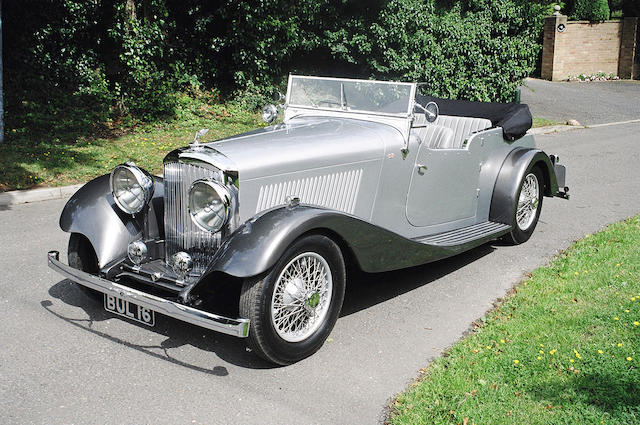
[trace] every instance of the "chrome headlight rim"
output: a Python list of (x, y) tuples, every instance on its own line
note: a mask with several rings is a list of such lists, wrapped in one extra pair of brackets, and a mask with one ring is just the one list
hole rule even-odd
[[(229, 189), (218, 181), (210, 179), (200, 179), (193, 182), (188, 193), (188, 209), (189, 215), (194, 223), (199, 229), (212, 233), (217, 233), (228, 223), (231, 215), (232, 195)], [(211, 227), (203, 224), (198, 218), (197, 213), (200, 211), (194, 211), (192, 203), (194, 199), (194, 190), (198, 188), (199, 185), (204, 185), (212, 189), (221, 202), (223, 209), (223, 217), (219, 220), (219, 224)]]
[[(149, 173), (142, 169), (132, 162), (127, 162), (118, 165), (111, 171), (109, 180), (110, 188), (115, 204), (125, 213), (132, 215), (142, 212), (152, 199), (155, 187), (153, 178)], [(125, 170), (130, 173), (141, 190), (142, 200), (138, 205), (134, 207), (123, 202), (120, 195), (116, 193), (117, 184), (113, 181), (117, 176), (118, 170)]]

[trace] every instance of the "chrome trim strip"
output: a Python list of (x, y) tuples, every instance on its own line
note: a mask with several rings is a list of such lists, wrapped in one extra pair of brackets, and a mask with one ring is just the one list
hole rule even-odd
[(49, 267), (69, 279), (77, 283), (100, 292), (124, 299), (162, 314), (201, 327), (238, 337), (248, 337), (250, 321), (246, 319), (233, 319), (210, 313), (171, 301), (137, 290), (110, 281), (73, 268), (60, 262), (58, 251), (50, 251), (47, 255)]
[(221, 232), (212, 233), (199, 227), (192, 219), (188, 210), (189, 190), (195, 181), (213, 178), (217, 180), (223, 178), (218, 170), (218, 175), (204, 167), (205, 163), (187, 163), (181, 162), (164, 162), (164, 217), (165, 239), (165, 260), (167, 264), (171, 264), (172, 256), (178, 252), (185, 251), (192, 255), (194, 263), (193, 272), (198, 274), (204, 271), (210, 262), (212, 256), (220, 245)]

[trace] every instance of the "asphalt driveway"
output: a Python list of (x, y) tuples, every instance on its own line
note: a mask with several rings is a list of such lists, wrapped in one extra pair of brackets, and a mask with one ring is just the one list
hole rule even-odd
[(45, 255), (50, 248), (66, 252), (67, 235), (58, 229), (57, 217), (65, 201), (50, 201), (15, 206), (0, 212), (0, 318), (0, 408), (3, 423), (83, 423), (120, 424), (124, 423), (293, 424), (372, 424), (384, 417), (384, 407), (394, 394), (404, 389), (425, 365), (464, 334), (474, 319), (478, 318), (524, 274), (547, 261), (573, 241), (610, 223), (640, 212), (640, 123), (579, 130), (538, 137), (538, 142), (547, 152), (558, 154), (567, 166), (572, 200), (545, 199), (540, 224), (529, 243), (516, 247), (487, 244), (459, 257), (399, 272), (361, 276), (349, 286), (343, 312), (329, 341), (316, 355), (290, 367), (273, 368), (245, 350), (243, 341), (157, 316), (157, 328), (148, 328), (111, 316), (46, 266)]
[(564, 122), (570, 119), (575, 119), (583, 125), (591, 125), (640, 119), (640, 81), (613, 81), (582, 83), (574, 82), (553, 82), (529, 78), (521, 88), (521, 102), (528, 104), (534, 117), (544, 118)]

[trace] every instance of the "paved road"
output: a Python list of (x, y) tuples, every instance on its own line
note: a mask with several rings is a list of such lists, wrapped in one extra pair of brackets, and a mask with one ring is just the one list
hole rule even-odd
[(640, 81), (614, 81), (585, 83), (571, 82), (553, 82), (530, 78), (525, 81), (524, 87), (521, 87), (521, 101), (528, 104), (534, 117), (539, 117), (564, 122), (570, 119), (576, 119), (583, 125), (589, 125), (640, 119)]
[(538, 230), (527, 244), (516, 247), (485, 245), (466, 254), (438, 263), (394, 273), (363, 276), (350, 286), (342, 316), (324, 348), (312, 357), (290, 367), (272, 368), (245, 351), (242, 341), (159, 317), (156, 329), (134, 325), (109, 315), (46, 266), (45, 254), (48, 249), (64, 250), (68, 236), (58, 229), (57, 218), (64, 201), (50, 201), (18, 206), (0, 212), (0, 319), (0, 410), (3, 424), (99, 423), (104, 424), (140, 423), (279, 424), (373, 424), (382, 418), (389, 398), (406, 387), (425, 365), (463, 335), (472, 321), (478, 318), (525, 273), (544, 263), (573, 240), (640, 211), (640, 123), (580, 130), (538, 137), (539, 144), (549, 152), (559, 154), (567, 167), (572, 200), (546, 199)]

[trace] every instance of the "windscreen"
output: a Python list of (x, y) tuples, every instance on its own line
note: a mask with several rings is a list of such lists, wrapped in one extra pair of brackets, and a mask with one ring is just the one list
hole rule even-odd
[(373, 81), (291, 76), (288, 105), (331, 110), (405, 116), (408, 114), (412, 84), (405, 83)]

